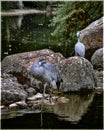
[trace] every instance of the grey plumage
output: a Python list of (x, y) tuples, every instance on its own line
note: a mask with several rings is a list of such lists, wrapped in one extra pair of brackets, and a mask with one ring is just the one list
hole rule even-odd
[(80, 32), (77, 32), (78, 41), (77, 42), (75, 45), (75, 55), (82, 57), (86, 56), (85, 55), (85, 45), (84, 44), (80, 42)]
[(52, 89), (55, 88), (59, 89), (60, 85), (60, 83), (62, 80), (61, 76), (58, 70), (54, 64), (46, 63), (46, 60), (44, 59), (39, 60), (38, 62), (34, 62), (30, 70), (31, 75), (35, 78), (39, 80), (43, 83), (44, 87), (43, 96), (44, 98), (45, 90), (46, 86), (50, 86), (51, 91), (50, 92), (50, 100), (52, 100)]

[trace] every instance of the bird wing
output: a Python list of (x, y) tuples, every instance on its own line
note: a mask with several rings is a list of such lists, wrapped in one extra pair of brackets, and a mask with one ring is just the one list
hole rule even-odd
[(44, 67), (48, 74), (49, 75), (50, 75), (52, 79), (56, 81), (61, 80), (61, 76), (55, 65), (47, 63), (48, 64), (44, 64)]
[(57, 88), (59, 91), (60, 86), (60, 82), (62, 82), (62, 78), (58, 70), (55, 65), (47, 63), (48, 64), (44, 64), (45, 72), (44, 78), (46, 78), (47, 82), (51, 84), (53, 88)]

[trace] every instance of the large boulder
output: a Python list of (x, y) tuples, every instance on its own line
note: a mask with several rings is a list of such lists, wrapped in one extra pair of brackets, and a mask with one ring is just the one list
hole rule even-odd
[(103, 47), (103, 19), (104, 17), (101, 17), (101, 18), (93, 22), (88, 26), (84, 29), (82, 30), (81, 31), (80, 39), (83, 44), (85, 45), (86, 49), (86, 56), (85, 57), (90, 60), (91, 57), (95, 51), (96, 50), (99, 48)]
[(36, 51), (22, 53), (11, 55), (8, 56), (4, 58), (1, 64), (1, 72), (5, 73), (12, 74), (17, 77), (19, 83), (24, 84), (30, 84), (29, 81), (29, 70), (33, 62), (37, 61), (42, 58), (43, 58), (43, 57), (47, 59), (47, 61), (51, 62), (52, 63), (58, 63), (61, 59), (65, 59), (64, 58), (60, 53), (55, 53), (52, 51), (48, 49), (42, 49), (44, 50)]
[(103, 69), (103, 48), (99, 48), (101, 49), (96, 50), (92, 57), (91, 58), (91, 62), (95, 68), (96, 67), (99, 68), (99, 67)]
[(83, 89), (94, 89), (92, 88), (96, 87), (96, 78), (93, 70), (93, 66), (91, 64), (87, 59), (78, 57), (73, 57), (60, 61), (60, 68), (63, 80), (64, 81), (62, 87), (62, 91), (66, 92), (71, 91), (77, 91)]

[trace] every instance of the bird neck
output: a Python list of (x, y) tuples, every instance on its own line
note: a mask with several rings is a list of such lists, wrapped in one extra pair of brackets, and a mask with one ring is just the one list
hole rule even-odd
[(80, 42), (80, 34), (78, 37), (78, 42)]

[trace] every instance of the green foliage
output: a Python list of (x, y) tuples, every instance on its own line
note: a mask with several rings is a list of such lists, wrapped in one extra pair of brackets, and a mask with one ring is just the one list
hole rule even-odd
[(1, 10), (3, 11), (7, 10), (14, 9), (18, 8), (18, 2), (16, 1), (2, 1), (1, 4)]
[(73, 2), (66, 1), (66, 2), (61, 3), (56, 13), (56, 17), (55, 15), (52, 20), (50, 25), (55, 27), (55, 29), (53, 33), (52, 32), (52, 36), (58, 40), (60, 42), (66, 44), (64, 43), (68, 43), (69, 44), (69, 48), (70, 54), (71, 56), (74, 50), (73, 49), (74, 45), (77, 41), (76, 32), (79, 30), (81, 30), (87, 26), (93, 21), (103, 16), (103, 1), (84, 2), (73, 1)]

